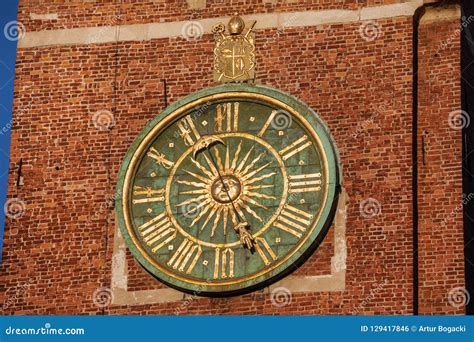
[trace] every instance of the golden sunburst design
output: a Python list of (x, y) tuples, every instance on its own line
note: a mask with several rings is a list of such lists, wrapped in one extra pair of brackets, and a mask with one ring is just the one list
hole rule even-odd
[[(216, 161), (217, 170), (209, 157), (205, 154), (200, 154), (199, 159), (206, 162), (201, 163), (197, 160), (189, 158), (199, 171), (183, 170), (185, 174), (191, 176), (191, 180), (177, 180), (177, 183), (193, 187), (193, 190), (181, 191), (179, 195), (190, 195), (191, 197), (177, 204), (178, 207), (190, 208), (183, 214), (187, 217), (196, 215), (190, 225), (192, 227), (203, 218), (203, 222), (200, 227), (200, 232), (210, 225), (212, 238), (215, 234), (219, 222), (223, 223), (224, 236), (227, 232), (227, 223), (231, 220), (234, 226), (238, 224), (238, 219), (233, 208), (234, 207), (240, 217), (245, 218), (247, 214), (263, 223), (263, 219), (250, 207), (253, 206), (266, 210), (269, 209), (258, 200), (265, 199), (276, 199), (276, 197), (259, 192), (259, 190), (275, 187), (273, 184), (259, 184), (264, 180), (274, 176), (276, 172), (264, 172), (272, 164), (272, 160), (257, 166), (262, 161), (268, 152), (261, 152), (254, 159), (249, 158), (254, 150), (254, 146), (250, 147), (246, 153), (242, 151), (242, 141), (240, 141), (231, 159), (229, 147), (225, 146), (225, 152), (223, 157), (217, 148), (208, 150)], [(191, 203), (198, 204), (191, 207)]]

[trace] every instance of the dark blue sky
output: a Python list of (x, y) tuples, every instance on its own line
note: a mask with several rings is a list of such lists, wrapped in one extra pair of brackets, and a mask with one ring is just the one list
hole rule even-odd
[[(10, 145), (10, 134), (12, 122), (12, 108), (13, 98), (14, 76), (16, 55), (17, 41), (19, 35), (25, 34), (21, 24), (17, 24), (18, 0), (1, 0), (0, 3), (0, 203), (2, 212), (0, 212), (0, 250), (1, 252), (4, 232), (5, 214), (4, 207), (6, 199)], [(0, 263), (2, 257), (0, 252)], [(20, 26), (20, 31), (17, 30)]]

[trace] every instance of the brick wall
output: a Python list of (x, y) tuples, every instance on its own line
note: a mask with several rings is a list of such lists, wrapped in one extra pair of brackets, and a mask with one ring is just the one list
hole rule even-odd
[[(412, 162), (412, 17), (377, 19), (375, 38), (362, 35), (361, 22), (257, 31), (257, 82), (289, 92), (310, 105), (328, 123), (341, 155), (345, 188), (348, 195), (346, 226), (347, 265), (344, 291), (293, 293), (291, 303), (283, 307), (274, 307), (267, 289), (234, 298), (214, 299), (198, 297), (164, 304), (96, 306), (92, 297), (97, 288), (110, 287), (114, 235), (116, 230), (110, 199), (114, 193), (116, 174), (126, 150), (145, 124), (164, 108), (162, 79), (167, 79), (169, 102), (174, 101), (192, 92), (212, 85), (212, 36), (206, 34), (196, 41), (174, 38), (100, 44), (23, 48), (19, 50), (16, 70), (9, 196), (26, 202), (25, 215), (7, 221), (0, 277), (0, 300), (8, 314), (173, 314), (178, 309), (183, 314), (412, 314)], [(455, 215), (448, 231), (439, 224), (443, 213), (449, 213), (458, 204), (461, 191), (459, 134), (443, 124), (450, 111), (459, 106), (458, 41), (454, 42), (437, 57), (432, 56), (433, 47), (457, 26), (453, 20), (439, 23), (433, 31), (427, 26), (422, 27), (420, 54), (426, 53), (426, 68), (420, 70), (420, 131), (429, 130), (431, 139), (425, 165), (420, 167), (420, 300), (423, 313), (441, 312), (462, 313), (448, 305), (447, 296), (451, 288), (463, 285), (461, 213)], [(228, 14), (227, 6), (209, 1), (203, 10), (192, 12), (185, 1), (170, 2), (152, 1), (118, 6), (109, 1), (100, 6), (85, 1), (82, 5), (21, 1), (19, 18), (30, 31), (115, 24), (119, 13), (120, 23), (136, 23), (189, 20), (191, 12), (201, 18)], [(236, 5), (234, 10), (242, 14), (292, 10), (353, 9), (398, 1), (290, 1), (283, 2), (262, 1)], [(321, 247), (296, 273), (300, 275), (318, 275), (328, 273), (333, 247), (332, 227)], [(152, 278), (128, 255), (129, 289), (144, 290), (166, 287)], [(112, 111), (114, 124), (110, 131), (95, 127), (92, 117), (99, 110)], [(30, 19), (30, 13), (58, 13), (58, 20), (36, 21)], [(24, 185), (16, 187), (17, 169), (21, 157), (23, 161)], [(369, 203), (377, 208), (375, 215), (361, 211), (361, 204)], [(427, 84), (421, 76), (434, 71), (439, 76)], [(441, 91), (435, 103), (430, 102), (432, 88)], [(428, 222), (436, 212), (438, 222)], [(432, 116), (440, 117), (440, 124), (435, 123)]]
[(431, 19), (430, 13), (440, 15), (440, 11), (431, 11), (421, 22), (419, 33), (419, 56), (420, 60), (418, 108), (419, 112), (418, 131), (419, 211), (419, 245), (420, 313), (445, 314), (464, 313), (464, 307), (456, 307), (458, 303), (450, 306), (449, 299), (454, 300), (457, 293), (461, 294), (464, 283), (464, 251), (462, 214), (463, 210), (462, 177), (461, 169), (462, 149), (461, 124), (457, 121), (461, 118), (460, 105), (461, 92), (460, 85), (460, 47), (459, 22), (442, 18), (435, 20)]
[[(100, 1), (100, 7), (93, 1), (59, 1), (25, 0), (20, 2), (19, 19), (26, 27), (27, 31), (35, 31), (51, 29), (111, 25), (119, 23), (126, 24), (157, 22), (167, 22), (207, 18), (219, 16), (229, 16), (237, 12), (241, 15), (260, 13), (298, 11), (338, 9), (357, 9), (362, 7), (383, 4), (390, 4), (402, 2), (398, 0), (287, 0), (284, 1), (272, 0), (237, 1), (221, 0), (163, 0), (125, 1), (110, 0)], [(30, 18), (32, 14), (57, 14), (57, 19), (37, 20)], [(199, 5), (193, 6), (192, 2)]]

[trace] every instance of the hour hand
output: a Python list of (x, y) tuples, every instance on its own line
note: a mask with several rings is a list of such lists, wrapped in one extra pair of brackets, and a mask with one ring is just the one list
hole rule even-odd
[(253, 236), (249, 233), (248, 229), (249, 225), (247, 222), (241, 222), (234, 226), (234, 230), (239, 234), (240, 240), (244, 247), (250, 250), (254, 249), (254, 240)]
[(217, 144), (221, 144), (225, 146), (224, 142), (218, 136), (212, 135), (208, 135), (200, 138), (195, 144), (193, 148), (193, 159), (197, 160), (196, 159), (197, 155), (202, 152)]

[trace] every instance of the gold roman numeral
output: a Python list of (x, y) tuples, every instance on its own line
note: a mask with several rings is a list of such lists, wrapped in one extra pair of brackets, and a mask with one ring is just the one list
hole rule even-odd
[(255, 249), (258, 253), (262, 259), (265, 264), (265, 265), (269, 265), (271, 263), (270, 259), (276, 260), (277, 258), (276, 254), (274, 252), (269, 245), (265, 238), (261, 237), (257, 237), (256, 239), (255, 237)]
[(185, 238), (180, 245), (167, 264), (174, 269), (178, 269), (178, 271), (184, 272), (187, 265), (186, 274), (191, 273), (197, 262), (202, 253), (202, 250), (199, 244), (194, 244), (192, 241)]
[(289, 182), (289, 193), (299, 193), (313, 191), (321, 191), (321, 173), (314, 173), (312, 174), (292, 175), (288, 176)]
[(164, 189), (153, 189), (150, 187), (146, 187), (134, 186), (133, 196), (146, 196), (143, 198), (133, 199), (132, 202), (134, 204), (144, 203), (155, 202), (163, 202), (165, 198), (163, 195), (164, 195)]
[(293, 235), (298, 238), (302, 238), (302, 233), (306, 231), (307, 227), (311, 224), (312, 215), (302, 210), (296, 208), (287, 204), (285, 205), (277, 219), (272, 225), (284, 231)]
[(174, 164), (174, 162), (169, 161), (164, 154), (163, 154), (158, 151), (153, 147), (151, 147), (147, 153), (147, 156), (153, 159), (154, 159), (157, 164), (166, 168), (167, 169), (171, 168)]
[(280, 151), (279, 152), (279, 153), (285, 161), (297, 153), (303, 150), (311, 145), (313, 143), (310, 141), (308, 141), (308, 137), (309, 136), (305, 135), (295, 141)]
[(222, 279), (229, 278), (234, 278), (234, 252), (229, 248), (222, 250), (222, 252), (220, 248), (216, 248), (215, 251), (214, 280), (215, 279), (219, 278), (219, 271)]
[(193, 120), (189, 114), (188, 116), (178, 122), (178, 127), (180, 131), (180, 135), (183, 139), (186, 146), (191, 146), (195, 144), (197, 140), (201, 138), (200, 134), (195, 125)]
[(266, 131), (273, 120), (275, 116), (278, 112), (279, 111), (275, 110), (273, 111), (272, 111), (269, 117), (257, 135), (258, 137), (262, 137)]
[(228, 103), (220, 104), (216, 106), (215, 128), (215, 132), (234, 132), (238, 131), (239, 107), (239, 102), (232, 103)]
[(152, 247), (152, 252), (155, 253), (162, 247), (167, 244), (171, 241), (176, 237), (176, 229), (173, 227), (169, 218), (164, 211), (154, 218), (138, 227), (139, 232), (142, 237), (144, 241), (148, 246)]

